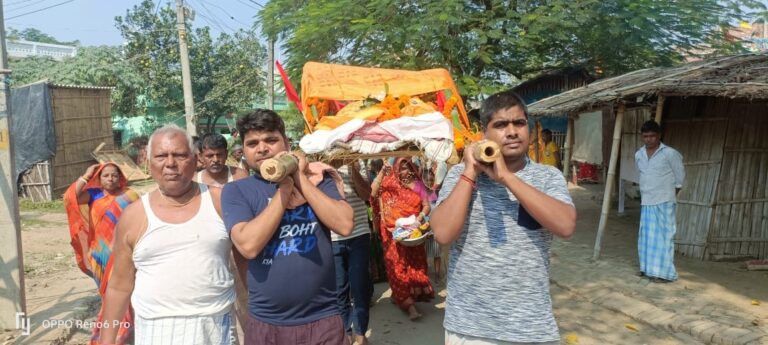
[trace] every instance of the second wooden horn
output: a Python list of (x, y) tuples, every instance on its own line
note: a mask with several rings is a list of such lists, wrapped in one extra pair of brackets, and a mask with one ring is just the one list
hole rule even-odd
[(501, 156), (500, 147), (495, 142), (488, 140), (483, 140), (478, 143), (473, 152), (473, 156), (477, 161), (488, 164), (492, 163)]
[(260, 174), (265, 179), (272, 182), (279, 182), (296, 171), (298, 167), (298, 160), (294, 155), (286, 154), (279, 157), (265, 160), (260, 166)]

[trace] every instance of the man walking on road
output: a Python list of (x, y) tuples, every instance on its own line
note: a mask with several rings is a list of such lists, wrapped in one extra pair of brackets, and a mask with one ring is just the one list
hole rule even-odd
[(640, 267), (640, 274), (647, 276), (654, 282), (668, 282), (676, 280), (678, 276), (674, 266), (674, 246), (673, 241), (676, 230), (676, 196), (683, 185), (685, 174), (682, 155), (674, 149), (660, 142), (661, 128), (655, 121), (651, 120), (644, 123), (641, 128), (641, 132), (644, 144), (635, 154), (635, 163), (639, 173), (641, 200), (641, 214), (638, 241), (638, 248)]
[(225, 222), (233, 243), (240, 253), (248, 260), (246, 276), (250, 317), (244, 330), (246, 345), (275, 344), (349, 344), (338, 305), (333, 252), (330, 229), (342, 236), (350, 236), (353, 226), (353, 210), (343, 198), (333, 178), (328, 173), (318, 172), (320, 178), (310, 180), (308, 163), (303, 155), (297, 154), (298, 170), (278, 183), (269, 182), (259, 175), (259, 167), (267, 159), (288, 153), (289, 145), (282, 119), (272, 110), (259, 109), (238, 119), (237, 127), (243, 138), (244, 154), (248, 163), (258, 174), (225, 185), (222, 194), (222, 204)]
[(113, 344), (117, 330), (112, 325), (114, 320), (120, 320), (127, 310), (129, 300), (135, 311), (135, 344), (167, 345), (230, 345), (230, 310), (235, 298), (234, 281), (227, 265), (232, 245), (221, 218), (219, 189), (193, 182), (196, 164), (192, 141), (184, 131), (174, 125), (169, 125), (157, 130), (150, 138), (148, 146), (150, 173), (158, 185), (158, 190), (143, 195), (140, 202), (132, 203), (124, 212), (118, 224), (114, 247), (114, 269), (105, 297), (104, 325), (101, 331), (100, 344)]
[[(365, 335), (369, 325), (369, 303), (372, 293), (369, 269), (371, 242), (371, 232), (368, 222), (368, 216), (367, 207), (364, 201), (369, 199), (371, 194), (371, 186), (362, 176), (359, 165), (356, 161), (351, 164), (340, 166), (337, 170), (341, 176), (344, 184), (345, 198), (354, 211), (354, 226), (352, 232), (349, 236), (342, 236), (332, 233), (338, 301), (345, 329), (350, 339), (354, 340), (355, 345), (369, 345)], [(339, 166), (335, 161), (332, 165)]]
[(553, 315), (549, 284), (549, 253), (553, 235), (566, 238), (572, 236), (576, 223), (576, 213), (563, 176), (556, 168), (536, 163), (529, 159), (527, 153), (529, 141), (528, 117), (525, 105), (521, 98), (513, 92), (502, 92), (489, 97), (482, 104), (480, 117), (485, 139), (493, 141), (501, 147), (502, 157), (488, 165), (477, 162), (472, 154), (475, 143), (464, 150), (464, 163), (453, 167), (446, 176), (439, 196), (438, 205), (431, 215), (431, 224), (436, 240), (443, 245), (452, 244), (448, 270), (446, 311), (444, 323), (446, 344), (560, 344), (559, 331)]

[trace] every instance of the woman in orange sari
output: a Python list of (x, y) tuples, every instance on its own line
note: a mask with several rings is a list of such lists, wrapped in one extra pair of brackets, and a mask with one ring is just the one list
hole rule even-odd
[(416, 215), (418, 221), (422, 222), (430, 210), (425, 186), (421, 181), (415, 166), (409, 159), (399, 158), (392, 167), (386, 166), (373, 182), (372, 187), (372, 195), (379, 195), (381, 215), (381, 222), (380, 231), (385, 254), (385, 260), (388, 279), (392, 292), (392, 299), (400, 308), (408, 313), (410, 319), (414, 320), (422, 316), (414, 304), (418, 301), (428, 301), (434, 297), (434, 292), (427, 274), (427, 265), (425, 245), (411, 247), (400, 245), (392, 237), (392, 232), (395, 228), (395, 221), (399, 218), (404, 218)]
[[(127, 187), (127, 179), (117, 166), (111, 163), (93, 165), (67, 189), (64, 195), (64, 203), (69, 222), (71, 242), (79, 268), (87, 275), (94, 279), (101, 297), (104, 297), (112, 268), (111, 256), (113, 245), (115, 227), (122, 212), (128, 205), (138, 199), (138, 194)], [(124, 344), (129, 337), (132, 327), (132, 316), (129, 309), (121, 323), (116, 344)], [(99, 327), (94, 327), (91, 344), (97, 344)], [(97, 321), (102, 322), (102, 312), (100, 310)]]

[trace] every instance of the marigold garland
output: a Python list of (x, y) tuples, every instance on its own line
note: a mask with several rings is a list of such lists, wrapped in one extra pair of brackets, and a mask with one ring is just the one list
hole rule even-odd
[(443, 107), (442, 113), (446, 118), (451, 119), (453, 119), (452, 118), (451, 114), (453, 109), (457, 104), (459, 101), (458, 97), (454, 96), (451, 96), (448, 101), (444, 104), (444, 109)]
[[(371, 106), (383, 109), (383, 114), (376, 119), (378, 123), (399, 118), (402, 116), (414, 116), (410, 114), (403, 114), (403, 109), (411, 104), (412, 97), (408, 95), (401, 95), (397, 97), (391, 95), (387, 95), (379, 102)], [(315, 111), (315, 117), (310, 112), (306, 118), (308, 123), (311, 128), (315, 127), (319, 120), (328, 115), (331, 108), (331, 101), (312, 97), (307, 100), (307, 108), (314, 107)], [(468, 143), (481, 140), (482, 135), (478, 129), (466, 129), (460, 126), (453, 128), (453, 137), (454, 147), (458, 150), (462, 150)], [(454, 95), (449, 98), (444, 105), (443, 109), (439, 109), (432, 103), (426, 103), (442, 113), (447, 120), (453, 121), (452, 113), (454, 109), (460, 101), (459, 97)]]
[(382, 101), (374, 106), (384, 109), (384, 114), (377, 119), (377, 122), (383, 122), (389, 120), (398, 118), (402, 116), (402, 109), (408, 105), (410, 101), (410, 96), (402, 95), (396, 98), (391, 95), (386, 95)]

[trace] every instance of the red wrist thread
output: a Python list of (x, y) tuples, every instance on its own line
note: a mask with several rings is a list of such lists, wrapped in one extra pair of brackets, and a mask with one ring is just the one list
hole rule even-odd
[(473, 189), (476, 189), (476, 182), (470, 178), (463, 174), (460, 175), (461, 180), (463, 180), (467, 182), (471, 185)]

